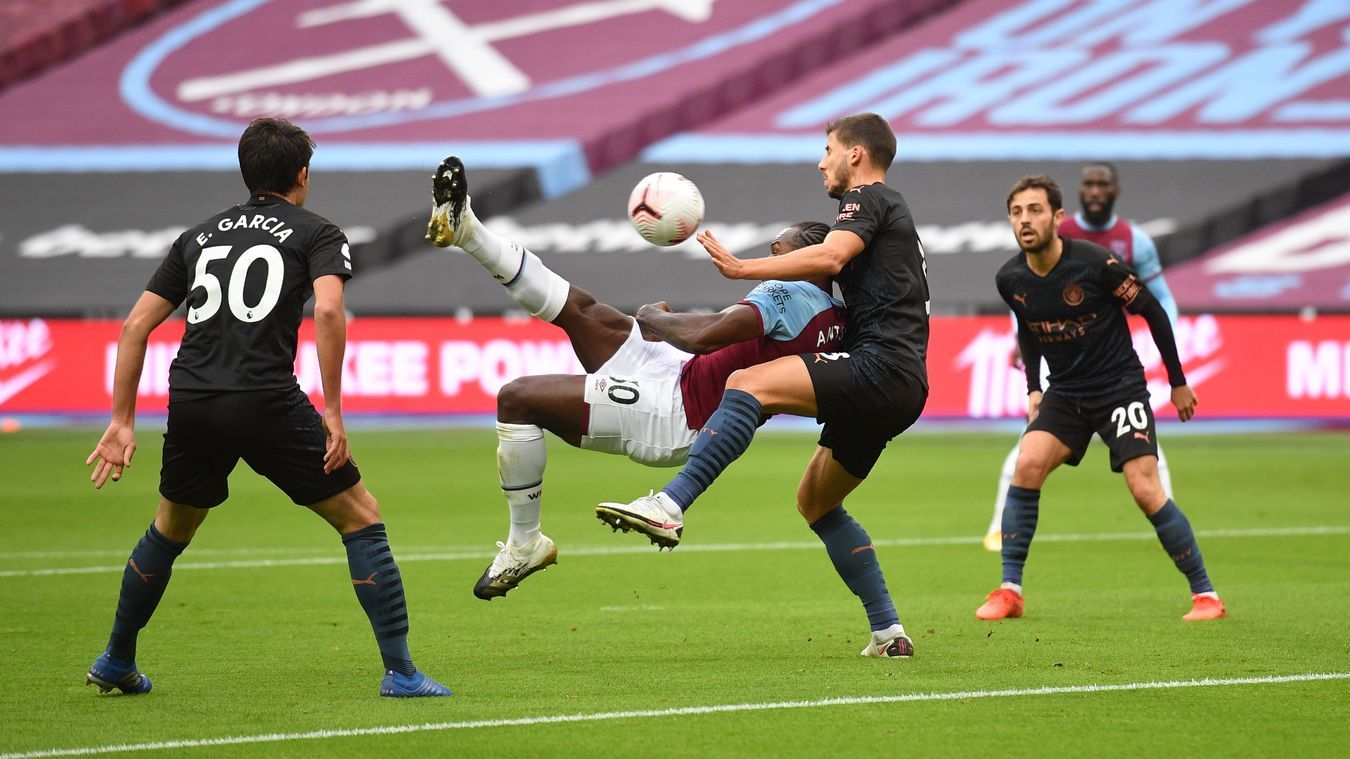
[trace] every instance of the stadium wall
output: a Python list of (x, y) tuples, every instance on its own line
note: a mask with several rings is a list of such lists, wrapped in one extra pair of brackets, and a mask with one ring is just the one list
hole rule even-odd
[[(521, 374), (582, 373), (566, 335), (552, 326), (530, 319), (358, 318), (351, 321), (344, 373), (344, 409), (351, 414), (392, 415), (491, 414), (498, 389)], [(1202, 419), (1275, 419), (1350, 422), (1350, 315), (1315, 317), (1201, 315), (1182, 318), (1177, 329), (1178, 346), (1190, 380), (1201, 400), (1199, 408)], [(112, 320), (0, 320), (0, 415), (84, 415), (108, 413), (120, 322)], [(928, 361), (931, 389), (925, 419), (1013, 419), (1024, 413), (1025, 382), (1021, 371), (1009, 363), (1015, 339), (1007, 317), (934, 317)], [(167, 401), (167, 375), (185, 324), (174, 319), (152, 334), (137, 400), (141, 413), (164, 414)], [(1156, 409), (1168, 402), (1165, 373), (1144, 323), (1132, 322), (1136, 348), (1145, 367)], [(301, 386), (321, 404), (312, 322), (304, 322), (296, 371)]]

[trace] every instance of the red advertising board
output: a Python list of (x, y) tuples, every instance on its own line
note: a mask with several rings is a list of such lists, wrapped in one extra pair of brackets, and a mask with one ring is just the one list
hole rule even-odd
[[(563, 331), (538, 321), (491, 318), (460, 320), (447, 318), (352, 320), (344, 369), (344, 407), (350, 413), (401, 414), (491, 414), (497, 389), (518, 375), (582, 372)], [(1176, 330), (1179, 348), (1190, 381), (1200, 399), (1199, 418), (1218, 419), (1265, 418), (1350, 420), (1350, 316), (1326, 316), (1305, 320), (1290, 316), (1199, 316), (1183, 317)], [(104, 413), (109, 409), (113, 368), (120, 323), (113, 321), (49, 320), (0, 320), (0, 413)], [(1014, 339), (1007, 317), (934, 317), (928, 361), (931, 387), (925, 418), (1012, 418), (1022, 414), (1025, 391), (1023, 374), (1008, 363)], [(139, 392), (138, 408), (144, 413), (163, 413), (167, 399), (167, 371), (184, 328), (181, 321), (170, 321), (152, 334)], [(1155, 409), (1167, 404), (1165, 374), (1145, 324), (1134, 320), (1135, 342), (1154, 392)], [(296, 372), (300, 385), (321, 403), (318, 368), (311, 323), (305, 322)]]

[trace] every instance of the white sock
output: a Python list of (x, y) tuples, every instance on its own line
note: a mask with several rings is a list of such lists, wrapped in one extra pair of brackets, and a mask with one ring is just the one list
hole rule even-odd
[(1007, 582), (1002, 582), (999, 589), (1007, 589), (1012, 590), (1020, 596), (1022, 595), (1022, 587), (1020, 584)]
[(669, 516), (682, 522), (683, 518), (683, 510), (680, 505), (676, 501), (663, 491), (658, 491), (655, 496), (661, 504)]
[(1173, 498), (1173, 492), (1169, 466), (1160, 445), (1157, 452), (1158, 461), (1157, 465), (1162, 487), (1166, 495), (1169, 499)]
[(497, 454), (500, 483), (510, 511), (510, 527), (508, 543), (515, 546), (522, 546), (539, 534), (543, 475), (546, 463), (546, 445), (542, 431), (537, 425), (524, 425), (498, 422), (496, 426), (499, 439)]
[(1000, 475), (992, 519), (987, 532), (991, 533), (997, 531), (1002, 533), (1002, 521), (1008, 490), (1011, 485), (1014, 476), (1017, 459), (1020, 452), (1020, 438), (1019, 441), (1005, 458)]
[(536, 255), (511, 240), (498, 236), (476, 219), (471, 230), (470, 239), (464, 241), (461, 247), (482, 264), (497, 281), (505, 286), (509, 295), (532, 315), (550, 323), (556, 318), (565, 304), (570, 290), (570, 283), (546, 267)]

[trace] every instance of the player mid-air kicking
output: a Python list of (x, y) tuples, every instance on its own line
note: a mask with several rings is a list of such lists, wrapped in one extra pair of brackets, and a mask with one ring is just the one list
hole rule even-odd
[[(437, 246), (461, 248), (480, 262), (521, 306), (535, 316), (565, 330), (587, 375), (531, 375), (511, 381), (498, 392), (497, 403), (499, 481), (510, 511), (510, 531), (498, 554), (474, 586), (475, 596), (488, 600), (506, 594), (531, 574), (556, 562), (557, 545), (540, 531), (540, 505), (547, 450), (542, 431), (548, 430), (575, 447), (621, 455), (648, 466), (681, 466), (701, 428), (717, 407), (731, 372), (783, 356), (840, 350), (843, 342), (844, 305), (830, 294), (830, 279), (763, 282), (739, 302), (715, 314), (672, 313), (664, 302), (645, 306), (632, 318), (551, 272), (534, 254), (488, 230), (472, 213), (464, 164), (454, 156), (445, 159), (433, 177), (433, 208), (426, 238)], [(784, 229), (769, 245), (772, 256), (821, 242), (830, 228), (820, 222), (799, 222)], [(643, 531), (661, 548), (679, 543), (681, 524), (671, 520), (646, 525)]]

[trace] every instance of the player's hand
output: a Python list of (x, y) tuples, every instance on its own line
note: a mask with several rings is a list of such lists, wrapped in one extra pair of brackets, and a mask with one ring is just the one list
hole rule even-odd
[(1009, 362), (1009, 367), (1020, 370), (1024, 370), (1024, 365), (1020, 345), (1015, 345), (1010, 355)]
[(101, 489), (109, 478), (115, 482), (121, 479), (124, 469), (131, 466), (131, 461), (137, 446), (133, 427), (113, 420), (109, 425), (93, 452), (86, 458), (86, 466), (94, 465), (90, 480), (96, 489)]
[(1039, 408), (1043, 398), (1043, 393), (1040, 391), (1030, 391), (1027, 397), (1027, 419), (1029, 423), (1035, 420), (1039, 413)]
[(729, 279), (744, 279), (744, 262), (735, 256), (717, 240), (711, 231), (706, 229), (696, 234), (696, 239), (705, 249), (709, 254), (714, 264), (722, 275)]
[(324, 473), (329, 474), (346, 464), (350, 457), (345, 429), (340, 412), (332, 409), (325, 409), (322, 419), (327, 436), (327, 441), (324, 459)]
[(641, 336), (647, 341), (660, 342), (663, 338), (648, 327), (648, 323), (654, 314), (661, 313), (671, 313), (672, 310), (664, 300), (656, 303), (643, 305), (635, 314), (635, 319), (638, 324)]
[(1183, 422), (1189, 421), (1194, 415), (1198, 399), (1194, 391), (1187, 385), (1171, 388), (1171, 400), (1177, 411), (1179, 419)]

